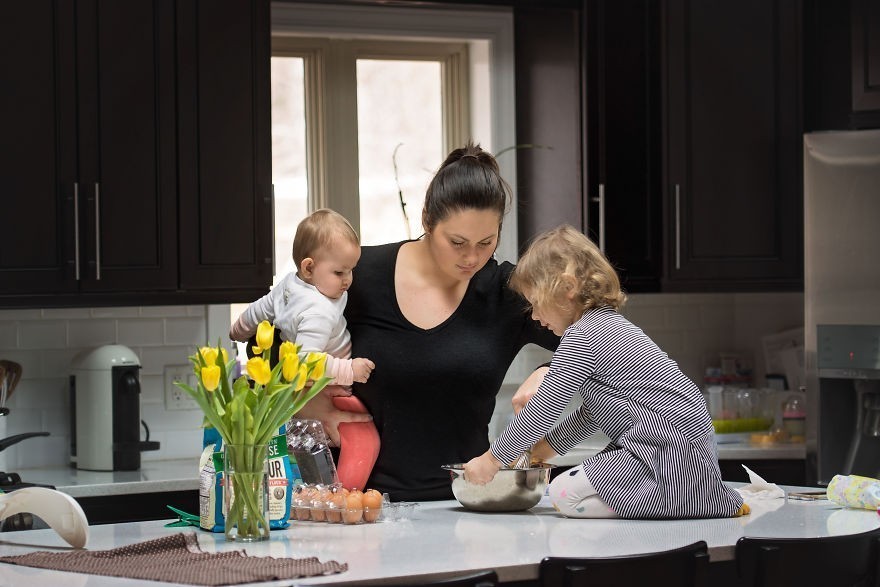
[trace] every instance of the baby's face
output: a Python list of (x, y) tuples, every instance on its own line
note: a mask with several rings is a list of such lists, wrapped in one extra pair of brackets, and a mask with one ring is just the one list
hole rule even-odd
[(361, 256), (360, 247), (356, 244), (341, 238), (336, 238), (330, 246), (322, 250), (319, 255), (315, 256), (313, 270), (310, 282), (315, 287), (324, 295), (332, 299), (338, 299), (350, 286), (352, 282), (352, 272)]

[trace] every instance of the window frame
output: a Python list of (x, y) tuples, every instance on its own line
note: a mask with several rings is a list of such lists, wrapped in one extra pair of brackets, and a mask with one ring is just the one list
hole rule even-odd
[[(345, 136), (332, 112), (347, 116), (347, 127), (357, 129), (356, 104), (346, 103), (347, 96), (314, 88), (327, 81), (328, 59), (346, 59), (352, 72), (334, 83), (356, 83), (356, 58), (413, 57), (429, 47), (425, 42), (436, 44), (425, 56), (442, 46), (467, 48), (444, 61), (444, 136), (448, 150), (473, 136), (488, 150), (516, 145), (513, 31), (513, 14), (509, 7), (485, 7), (463, 10), (459, 7), (408, 7), (336, 5), (289, 2), (272, 2), (272, 54), (306, 57), (305, 78), (307, 82), (306, 97), (307, 117), (317, 116), (317, 124), (307, 125), (306, 137), (309, 180), (309, 210), (326, 205), (341, 212), (359, 228), (359, 201), (344, 195), (358, 192), (357, 141)], [(517, 255), (516, 157), (513, 149), (498, 157), (500, 169), (513, 190), (510, 210), (505, 218), (497, 254), (498, 259), (514, 261)], [(341, 39), (354, 40), (366, 50), (351, 58), (340, 52)], [(488, 72), (489, 88), (470, 83), (469, 71)], [(353, 166), (335, 167), (331, 173), (321, 161), (354, 161)], [(449, 95), (469, 96), (457, 104)], [(398, 52), (409, 48), (417, 53)]]

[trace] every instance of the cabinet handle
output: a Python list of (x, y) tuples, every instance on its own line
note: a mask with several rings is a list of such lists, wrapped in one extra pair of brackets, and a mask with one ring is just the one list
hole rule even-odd
[(96, 280), (101, 280), (101, 242), (100, 219), (100, 191), (99, 182), (95, 182), (94, 186), (95, 192), (95, 223), (96, 261)]
[(598, 198), (599, 212), (599, 246), (600, 250), (604, 255), (605, 251), (606, 230), (605, 221), (605, 188), (604, 183), (600, 183), (598, 187), (599, 194)]
[(680, 269), (681, 242), (680, 223), (680, 185), (675, 183), (675, 266), (676, 270)]
[(78, 282), (80, 279), (80, 246), (79, 223), (79, 205), (78, 182), (74, 182), (74, 225), (75, 247), (75, 278)]

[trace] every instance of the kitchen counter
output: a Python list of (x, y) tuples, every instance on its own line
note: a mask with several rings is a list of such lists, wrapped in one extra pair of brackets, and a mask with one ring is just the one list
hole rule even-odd
[[(67, 466), (22, 469), (18, 471), (23, 481), (48, 484), (76, 498), (96, 497), (118, 495), (183, 491), (194, 491), (198, 490), (197, 457), (189, 459), (154, 461), (144, 461), (139, 471), (96, 472), (79, 470)], [(747, 443), (726, 443), (718, 445), (719, 460), (801, 460), (805, 458), (805, 444), (788, 444), (754, 445)], [(564, 456), (555, 458), (550, 461), (561, 467), (573, 466), (594, 455), (605, 447), (586, 445), (577, 447)]]
[[(292, 522), (290, 529), (272, 532), (269, 541), (245, 545), (226, 542), (224, 536), (188, 528), (164, 528), (164, 520), (90, 527), (89, 550), (102, 550), (158, 538), (176, 532), (196, 532), (203, 551), (213, 552), (245, 549), (250, 555), (299, 558), (310, 557), (348, 563), (349, 570), (341, 574), (296, 581), (301, 585), (354, 584), (360, 581), (401, 582), (407, 577), (438, 578), (458, 573), (494, 567), (501, 581), (525, 581), (537, 579), (539, 561), (546, 556), (616, 556), (669, 549), (705, 539), (712, 563), (732, 560), (737, 539), (743, 536), (774, 537), (818, 537), (858, 533), (880, 528), (880, 518), (875, 511), (840, 508), (828, 501), (750, 500), (753, 513), (743, 518), (667, 521), (575, 520), (560, 517), (545, 499), (529, 511), (513, 513), (483, 513), (466, 511), (455, 501), (418, 503), (411, 520), (349, 526), (314, 522)], [(0, 563), (0, 584), (41, 586), (72, 585), (87, 587), (121, 587), (133, 584), (127, 579), (57, 572)], [(63, 541), (51, 530), (3, 533), (0, 555), (11, 555), (46, 549), (65, 550)], [(262, 583), (270, 586), (292, 585), (291, 580)]]
[(24, 482), (50, 484), (59, 490), (76, 498), (97, 497), (116, 495), (198, 490), (198, 457), (186, 459), (151, 461), (143, 461), (139, 471), (125, 471), (103, 472), (78, 470), (70, 467), (52, 467), (21, 469), (17, 471)]

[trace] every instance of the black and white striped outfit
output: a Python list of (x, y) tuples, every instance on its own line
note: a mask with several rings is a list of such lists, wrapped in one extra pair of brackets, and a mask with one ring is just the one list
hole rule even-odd
[[(589, 310), (566, 330), (539, 390), (490, 448), (500, 462), (510, 463), (544, 436), (559, 455), (565, 453), (599, 429), (612, 440), (601, 453), (582, 462), (583, 470), (601, 498), (622, 518), (706, 518), (735, 516), (743, 501), (739, 494), (722, 483), (711, 419), (699, 390), (646, 334), (610, 307)], [(554, 427), (574, 394), (580, 395), (583, 405)]]

